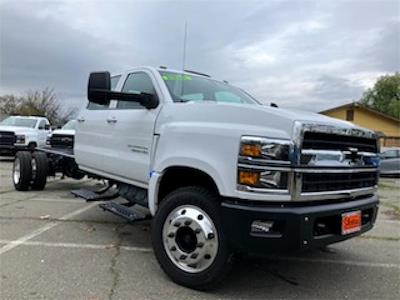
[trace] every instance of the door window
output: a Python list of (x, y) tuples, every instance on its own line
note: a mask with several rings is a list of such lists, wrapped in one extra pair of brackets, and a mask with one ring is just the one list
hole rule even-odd
[[(127, 78), (123, 87), (122, 92), (127, 93), (134, 93), (138, 94), (143, 93), (151, 94), (155, 95), (156, 93), (152, 82), (150, 77), (146, 73), (142, 72), (134, 73), (129, 74)], [(140, 103), (136, 102), (119, 100), (117, 103), (117, 109), (145, 109)]]
[(44, 130), (46, 126), (46, 121), (45, 120), (41, 120), (38, 127), (39, 130)]

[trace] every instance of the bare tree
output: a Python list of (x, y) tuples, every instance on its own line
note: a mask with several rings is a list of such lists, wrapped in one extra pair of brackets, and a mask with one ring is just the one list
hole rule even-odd
[(77, 110), (74, 108), (65, 109), (59, 102), (53, 89), (47, 88), (40, 91), (30, 91), (21, 97), (10, 95), (0, 96), (0, 112), (9, 115), (29, 115), (46, 116), (52, 124), (62, 124), (75, 116)]

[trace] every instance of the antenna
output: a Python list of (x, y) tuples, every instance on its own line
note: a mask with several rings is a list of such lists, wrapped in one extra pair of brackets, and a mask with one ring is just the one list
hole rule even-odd
[(185, 21), (184, 33), (183, 46), (183, 50), (182, 67), (182, 71), (186, 70), (185, 69), (186, 52), (187, 35), (187, 21)]

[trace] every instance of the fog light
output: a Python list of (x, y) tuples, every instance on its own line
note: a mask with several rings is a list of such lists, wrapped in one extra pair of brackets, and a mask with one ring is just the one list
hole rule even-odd
[(261, 182), (265, 187), (279, 189), (286, 188), (287, 186), (287, 173), (286, 173), (279, 171), (265, 171), (261, 173), (261, 177), (260, 180)]
[(274, 224), (274, 221), (267, 221), (255, 220), (257, 221), (253, 221), (251, 225), (251, 233), (270, 233), (272, 228)]

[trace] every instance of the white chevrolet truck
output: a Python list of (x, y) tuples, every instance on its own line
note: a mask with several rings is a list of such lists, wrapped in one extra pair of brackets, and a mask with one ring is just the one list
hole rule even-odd
[[(196, 289), (206, 289), (219, 282), (228, 271), (234, 253), (263, 253), (303, 250), (320, 247), (353, 237), (372, 229), (379, 208), (376, 192), (379, 160), (377, 139), (374, 132), (324, 116), (262, 105), (248, 94), (224, 81), (217, 81), (204, 74), (190, 71), (176, 71), (163, 68), (140, 67), (111, 77), (108, 72), (98, 72), (90, 74), (88, 86), (88, 106), (79, 113), (73, 150), (57, 151), (46, 147), (32, 154), (20, 153), (15, 162), (13, 173), (16, 189), (44, 188), (46, 172), (58, 164), (57, 159), (67, 158), (73, 160), (79, 170), (90, 176), (109, 180), (109, 186), (99, 191), (78, 190), (73, 193), (90, 201), (102, 201), (100, 207), (132, 222), (152, 217), (152, 241), (155, 255), (162, 268), (174, 282)], [(124, 199), (126, 203), (110, 201), (117, 197)]]
[(50, 132), (50, 124), (47, 118), (43, 117), (27, 116), (10, 116), (2, 121), (0, 124), (0, 155), (15, 155), (16, 152), (22, 150), (32, 150), (39, 146), (45, 146), (47, 136)]

